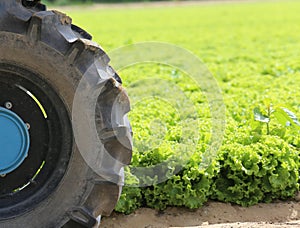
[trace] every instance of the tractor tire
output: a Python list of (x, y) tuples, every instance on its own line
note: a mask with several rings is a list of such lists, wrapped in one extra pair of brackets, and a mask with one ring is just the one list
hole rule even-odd
[[(122, 173), (124, 166), (130, 163), (132, 151), (132, 135), (126, 112), (130, 110), (128, 97), (121, 85), (121, 79), (109, 65), (109, 59), (100, 46), (91, 41), (91, 37), (87, 32), (72, 24), (71, 19), (64, 14), (56, 11), (47, 11), (45, 6), (38, 1), (14, 0), (0, 1), (0, 114), (6, 110), (11, 116), (16, 115), (26, 123), (30, 137), (30, 145), (27, 156), (8, 173), (1, 173), (1, 168), (6, 167), (0, 162), (0, 228), (37, 227), (49, 228), (64, 227), (98, 227), (101, 215), (108, 216), (114, 208), (120, 196), (124, 177)], [(115, 167), (100, 167), (107, 170), (104, 176), (95, 171), (87, 163), (83, 157), (75, 140), (72, 122), (73, 103), (77, 88), (83, 77), (91, 77), (90, 82), (96, 86), (99, 81), (106, 86), (97, 99), (96, 117), (95, 121), (99, 137), (104, 148), (115, 160)], [(0, 147), (0, 159), (7, 156), (5, 151)], [(102, 78), (100, 72), (105, 72), (106, 78)], [(105, 164), (105, 161), (98, 161), (98, 164)], [(103, 132), (110, 137), (101, 136)], [(122, 101), (117, 100), (121, 95)], [(121, 136), (122, 143), (118, 142)]]

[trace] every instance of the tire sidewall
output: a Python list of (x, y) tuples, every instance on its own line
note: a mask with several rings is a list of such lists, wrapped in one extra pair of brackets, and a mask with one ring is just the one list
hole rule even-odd
[[(69, 62), (68, 58), (61, 54), (56, 50), (41, 42), (31, 42), (26, 36), (13, 33), (4, 32), (0, 32), (0, 62), (12, 63), (34, 72), (54, 88), (56, 92), (64, 103), (71, 119), (72, 108), (73, 100), (77, 85), (83, 75)], [(0, 221), (0, 227), (31, 227), (57, 227), (63, 225), (66, 221), (66, 214), (73, 208), (83, 203), (93, 187), (92, 178), (92, 172), (80, 154), (74, 140), (73, 141), (73, 149), (66, 173), (54, 192), (52, 192), (48, 198), (36, 205), (34, 209), (22, 215), (12, 219)]]

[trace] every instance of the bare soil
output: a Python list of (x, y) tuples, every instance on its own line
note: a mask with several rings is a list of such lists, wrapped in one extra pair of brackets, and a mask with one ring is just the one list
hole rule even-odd
[(209, 202), (201, 208), (196, 210), (191, 210), (184, 208), (169, 208), (163, 212), (159, 212), (148, 208), (142, 208), (130, 215), (126, 215), (114, 213), (108, 218), (102, 218), (101, 227), (106, 228), (141, 228), (190, 227), (226, 228), (263, 227), (300, 227), (300, 203), (295, 201), (289, 201), (287, 202), (277, 202), (270, 204), (260, 204), (246, 208), (235, 205), (217, 202)]

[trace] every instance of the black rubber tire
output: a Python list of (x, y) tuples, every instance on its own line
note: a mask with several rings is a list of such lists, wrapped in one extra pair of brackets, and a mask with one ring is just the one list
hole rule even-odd
[[(52, 86), (63, 102), (71, 121), (72, 105), (77, 85), (87, 70), (94, 70), (94, 75), (101, 77), (96, 68), (89, 68), (97, 60), (103, 68), (111, 77), (107, 80), (106, 90), (98, 97), (98, 106), (100, 121), (97, 126), (99, 132), (115, 131), (112, 126), (123, 122), (125, 126), (120, 126), (124, 140), (122, 144), (118, 143), (115, 137), (106, 138), (103, 142), (104, 146), (113, 157), (124, 164), (129, 164), (131, 159), (132, 145), (131, 130), (126, 115), (130, 108), (127, 94), (121, 86), (113, 86), (117, 81), (121, 82), (119, 77), (108, 64), (110, 59), (99, 46), (91, 41), (88, 33), (72, 24), (71, 19), (64, 14), (54, 11), (47, 11), (43, 5), (35, 1), (28, 5), (21, 0), (6, 0), (0, 2), (0, 63), (11, 64), (33, 72), (38, 75), (51, 86)], [(95, 173), (86, 163), (80, 153), (73, 138), (73, 149), (62, 179), (49, 196), (34, 205), (30, 210), (25, 207), (23, 212), (14, 216), (13, 211), (9, 211), (11, 216), (6, 218), (1, 215), (9, 209), (0, 207), (0, 227), (28, 227), (32, 228), (39, 227), (96, 227), (98, 215), (109, 215), (114, 208), (119, 198), (122, 187), (120, 183), (111, 182)], [(121, 95), (126, 98), (126, 102), (116, 104), (123, 107), (113, 109), (111, 101), (115, 101), (115, 97)], [(117, 124), (106, 120), (112, 116), (112, 109), (119, 110)], [(111, 173), (113, 179), (117, 178), (122, 179), (122, 166), (117, 173)], [(34, 204), (34, 199), (29, 199)]]

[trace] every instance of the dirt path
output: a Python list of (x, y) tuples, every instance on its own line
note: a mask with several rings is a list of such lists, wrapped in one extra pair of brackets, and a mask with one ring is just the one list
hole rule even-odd
[(286, 227), (293, 228), (300, 227), (300, 203), (298, 202), (288, 201), (290, 202), (280, 202), (269, 204), (261, 204), (246, 208), (241, 207), (234, 205), (216, 202), (210, 202), (201, 208), (196, 210), (190, 210), (183, 208), (169, 208), (163, 212), (158, 212), (154, 210), (146, 208), (143, 208), (130, 215), (123, 215), (114, 213), (111, 217), (102, 219), (101, 228), (141, 228), (190, 227), (224, 228), (255, 227)]

